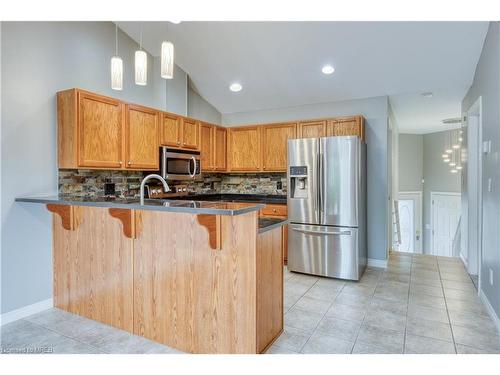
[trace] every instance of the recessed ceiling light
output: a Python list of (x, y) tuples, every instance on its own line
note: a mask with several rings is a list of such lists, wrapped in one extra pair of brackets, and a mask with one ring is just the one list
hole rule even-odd
[(179, 20), (170, 20), (169, 22), (173, 23), (174, 24), (179, 24), (183, 21)]
[(433, 97), (433, 93), (431, 92), (425, 92), (421, 93), (422, 96), (427, 98), (431, 98)]
[(322, 67), (322, 73), (328, 75), (332, 74), (335, 70), (333, 66), (329, 65), (326, 65)]
[(238, 83), (232, 83), (229, 87), (229, 89), (233, 92), (238, 92), (242, 90), (242, 85)]

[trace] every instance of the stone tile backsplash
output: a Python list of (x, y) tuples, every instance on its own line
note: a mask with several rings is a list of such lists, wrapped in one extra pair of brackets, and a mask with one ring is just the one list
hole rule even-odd
[[(77, 196), (104, 196), (104, 188), (106, 183), (114, 183), (117, 197), (131, 197), (138, 196), (141, 181), (143, 176), (143, 172), (131, 171), (82, 170), (59, 170), (59, 194)], [(169, 184), (187, 184), (190, 192), (201, 194), (218, 193), (261, 194), (286, 195), (286, 173), (238, 174), (204, 173), (201, 179), (194, 181), (169, 182)], [(278, 183), (282, 183), (281, 189), (278, 189)]]

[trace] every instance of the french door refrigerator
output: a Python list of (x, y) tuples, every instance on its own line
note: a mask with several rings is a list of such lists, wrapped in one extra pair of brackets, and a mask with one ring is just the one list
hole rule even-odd
[(288, 257), (288, 269), (292, 271), (322, 276), (354, 280), (359, 280), (366, 267), (367, 259), (366, 226), (366, 144), (355, 136), (336, 136), (319, 138), (298, 139), (288, 140), (288, 166), (287, 170), (288, 186), (287, 196), (289, 224)]

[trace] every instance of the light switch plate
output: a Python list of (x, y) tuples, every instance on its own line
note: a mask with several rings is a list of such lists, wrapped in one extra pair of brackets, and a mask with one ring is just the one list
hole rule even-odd
[(488, 182), (487, 187), (488, 192), (492, 192), (492, 178), (488, 178)]
[(487, 154), (491, 152), (491, 140), (485, 140), (487, 141), (483, 141), (483, 153)]

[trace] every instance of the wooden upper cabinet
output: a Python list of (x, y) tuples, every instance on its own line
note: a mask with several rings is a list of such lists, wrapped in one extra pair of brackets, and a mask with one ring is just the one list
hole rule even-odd
[(202, 122), (200, 125), (200, 147), (201, 171), (213, 171), (214, 169), (214, 134), (215, 126)]
[(227, 131), (224, 127), (215, 126), (214, 129), (214, 170), (219, 171), (226, 171), (227, 167), (226, 160), (227, 151), (226, 147), (227, 141)]
[(365, 140), (364, 122), (364, 118), (361, 116), (350, 116), (352, 117), (338, 118), (329, 120), (327, 126), (327, 136), (347, 136), (354, 135), (358, 136), (363, 140)]
[(263, 164), (262, 169), (265, 171), (286, 171), (287, 165), (287, 146), (288, 140), (296, 138), (297, 132), (297, 123), (284, 123), (286, 124), (266, 125), (262, 127), (262, 154)]
[(144, 107), (133, 105), (127, 105), (126, 108), (125, 146), (126, 155), (125, 160), (126, 164), (126, 168), (146, 170), (159, 170), (159, 151), (158, 132), (159, 114), (157, 111)]
[(195, 120), (187, 118), (182, 118), (182, 133), (181, 140), (182, 138), (181, 147), (184, 148), (195, 149), (199, 149), (199, 122)]
[(299, 122), (298, 127), (298, 138), (317, 138), (326, 136), (326, 132), (327, 122), (326, 120), (320, 120), (316, 121), (305, 121)]
[(167, 113), (162, 113), (162, 121), (160, 135), (160, 141), (161, 145), (176, 147), (181, 147), (181, 136), (182, 118), (173, 114)]
[(90, 93), (77, 91), (78, 103), (78, 116), (77, 127), (78, 149), (78, 167), (113, 168), (120, 168), (123, 164), (123, 106), (120, 101)]
[(228, 166), (230, 171), (240, 171), (244, 172), (251, 171), (261, 171), (261, 126), (246, 126), (244, 127), (238, 127), (229, 129), (228, 134), (228, 152), (227, 156), (228, 160)]

